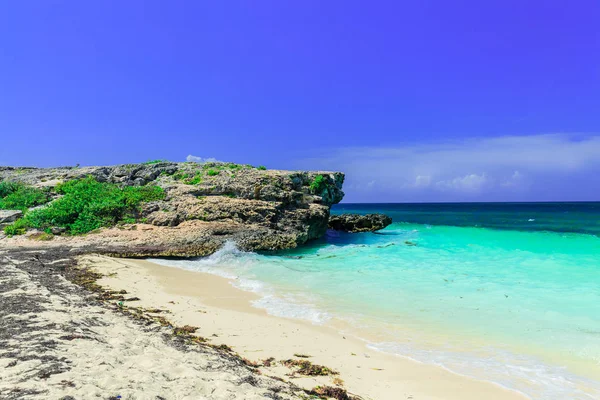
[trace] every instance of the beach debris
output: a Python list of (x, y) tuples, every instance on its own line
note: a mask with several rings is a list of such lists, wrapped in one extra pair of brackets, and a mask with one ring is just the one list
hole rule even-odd
[(212, 345), (208, 345), (214, 349), (220, 350), (228, 352), (233, 353), (234, 351), (231, 347), (225, 344), (218, 345), (214, 345), (210, 344)]
[(92, 339), (93, 341), (93, 338), (88, 336), (76, 334), (69, 334), (71, 335), (66, 335), (59, 337), (60, 338), (58, 339), (71, 341), (77, 339)]
[(266, 377), (276, 380), (280, 382), (286, 382), (286, 380), (280, 377), (272, 375), (265, 375)]
[(155, 308), (148, 308), (146, 309), (141, 309), (144, 311), (148, 313), (170, 313), (170, 311), (168, 310), (159, 309)]
[(325, 386), (317, 386), (309, 391), (308, 394), (317, 396), (322, 399), (328, 399), (332, 398), (336, 400), (352, 400), (353, 398), (348, 395), (347, 391), (339, 387)]
[(289, 359), (281, 361), (281, 364), (291, 369), (295, 368), (294, 372), (301, 375), (312, 376), (319, 376), (338, 375), (339, 373), (327, 367), (317, 364), (313, 364), (307, 360), (297, 360)]
[(182, 336), (193, 334), (200, 328), (188, 325), (185, 325), (181, 327), (175, 327), (173, 331), (173, 334), (177, 336)]
[(243, 357), (242, 356), (241, 360), (244, 364), (252, 368), (258, 368), (263, 364), (261, 363), (255, 362)]
[(340, 378), (339, 377), (335, 377), (334, 379), (333, 377), (332, 383), (337, 386), (342, 386), (344, 385), (344, 381)]
[(294, 353), (294, 356), (300, 358), (309, 358), (312, 356), (304, 354)]
[(271, 367), (275, 362), (275, 358), (273, 357), (269, 357), (269, 358), (262, 360), (262, 365), (266, 367)]

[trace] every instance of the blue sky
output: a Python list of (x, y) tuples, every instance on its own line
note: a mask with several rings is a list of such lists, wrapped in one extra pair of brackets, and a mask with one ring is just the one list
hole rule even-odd
[(405, 2), (391, 1), (234, 1), (218, 2), (108, 1), (47, 1), (6, 2), (0, 17), (0, 165), (84, 165), (135, 162), (159, 158), (182, 161), (189, 155), (281, 168), (335, 169), (347, 172), (346, 201), (465, 201), (600, 200), (600, 3), (596, 0), (560, 1), (546, 0), (434, 1)]

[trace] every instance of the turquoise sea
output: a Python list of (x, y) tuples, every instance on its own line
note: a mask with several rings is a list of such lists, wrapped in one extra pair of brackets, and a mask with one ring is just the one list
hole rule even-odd
[(600, 203), (463, 203), (459, 204), (344, 204), (333, 207), (332, 213), (385, 213), (393, 218), (394, 224), (377, 233), (350, 234), (334, 232), (302, 249), (274, 254), (241, 253), (232, 242), (210, 257), (192, 260), (152, 260), (163, 264), (217, 274), (234, 279), (234, 285), (263, 295), (255, 304), (275, 315), (308, 320), (314, 323), (345, 326), (346, 332), (365, 339), (365, 344), (375, 349), (442, 366), (458, 373), (490, 381), (522, 392), (534, 399), (600, 399)]

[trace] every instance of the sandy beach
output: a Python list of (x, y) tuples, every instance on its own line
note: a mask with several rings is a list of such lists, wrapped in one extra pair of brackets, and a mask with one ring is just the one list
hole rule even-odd
[[(128, 303), (140, 307), (168, 310), (168, 319), (177, 325), (199, 327), (195, 334), (209, 339), (212, 344), (226, 344), (243, 357), (255, 363), (272, 357), (276, 360), (270, 367), (260, 366), (261, 375), (278, 377), (306, 389), (321, 385), (341, 385), (351, 393), (366, 399), (462, 399), (525, 399), (523, 395), (502, 388), (491, 383), (479, 381), (455, 374), (441, 368), (370, 350), (363, 342), (329, 327), (316, 326), (302, 321), (270, 316), (264, 310), (251, 307), (251, 301), (257, 299), (257, 295), (234, 288), (226, 278), (158, 265), (143, 260), (117, 259), (95, 255), (85, 255), (80, 260), (80, 265), (94, 269), (104, 275), (99, 284), (117, 291), (126, 290), (128, 295), (141, 299)], [(325, 366), (340, 373), (328, 376), (308, 377), (292, 374), (293, 370), (276, 361), (291, 359), (302, 359), (296, 355), (307, 355), (311, 363)]]

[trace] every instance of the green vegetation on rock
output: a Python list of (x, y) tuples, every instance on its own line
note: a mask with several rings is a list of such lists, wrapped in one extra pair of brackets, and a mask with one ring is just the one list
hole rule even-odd
[(24, 211), (31, 207), (34, 207), (45, 203), (49, 201), (48, 191), (46, 190), (36, 188), (19, 183), (3, 181), (0, 184), (0, 209), (13, 210), (20, 210)]
[(173, 175), (173, 178), (186, 184), (192, 185), (196, 185), (201, 183), (202, 181), (202, 172), (198, 172), (194, 174), (187, 172), (183, 172), (179, 171)]
[(309, 186), (312, 193), (317, 194), (319, 194), (325, 189), (326, 185), (325, 178), (323, 175), (319, 174), (320, 175), (316, 175), (313, 181)]
[(131, 223), (136, 221), (142, 203), (150, 201), (163, 199), (165, 195), (164, 190), (157, 186), (132, 186), (120, 187), (115, 184), (99, 182), (91, 177), (69, 181), (56, 187), (55, 191), (63, 196), (43, 208), (29, 212), (26, 216), (5, 228), (5, 232), (9, 235), (21, 234), (25, 232), (26, 228), (31, 227), (43, 230), (53, 227), (65, 227), (70, 234), (82, 234), (92, 231), (101, 227), (112, 226), (120, 222)]
[(24, 234), (29, 226), (28, 222), (25, 218), (21, 218), (13, 223), (14, 224), (9, 225), (4, 228), (4, 233), (9, 236), (19, 235)]
[(145, 165), (150, 165), (155, 164), (168, 162), (168, 160), (161, 159), (157, 159), (155, 160), (150, 160), (143, 163)]

